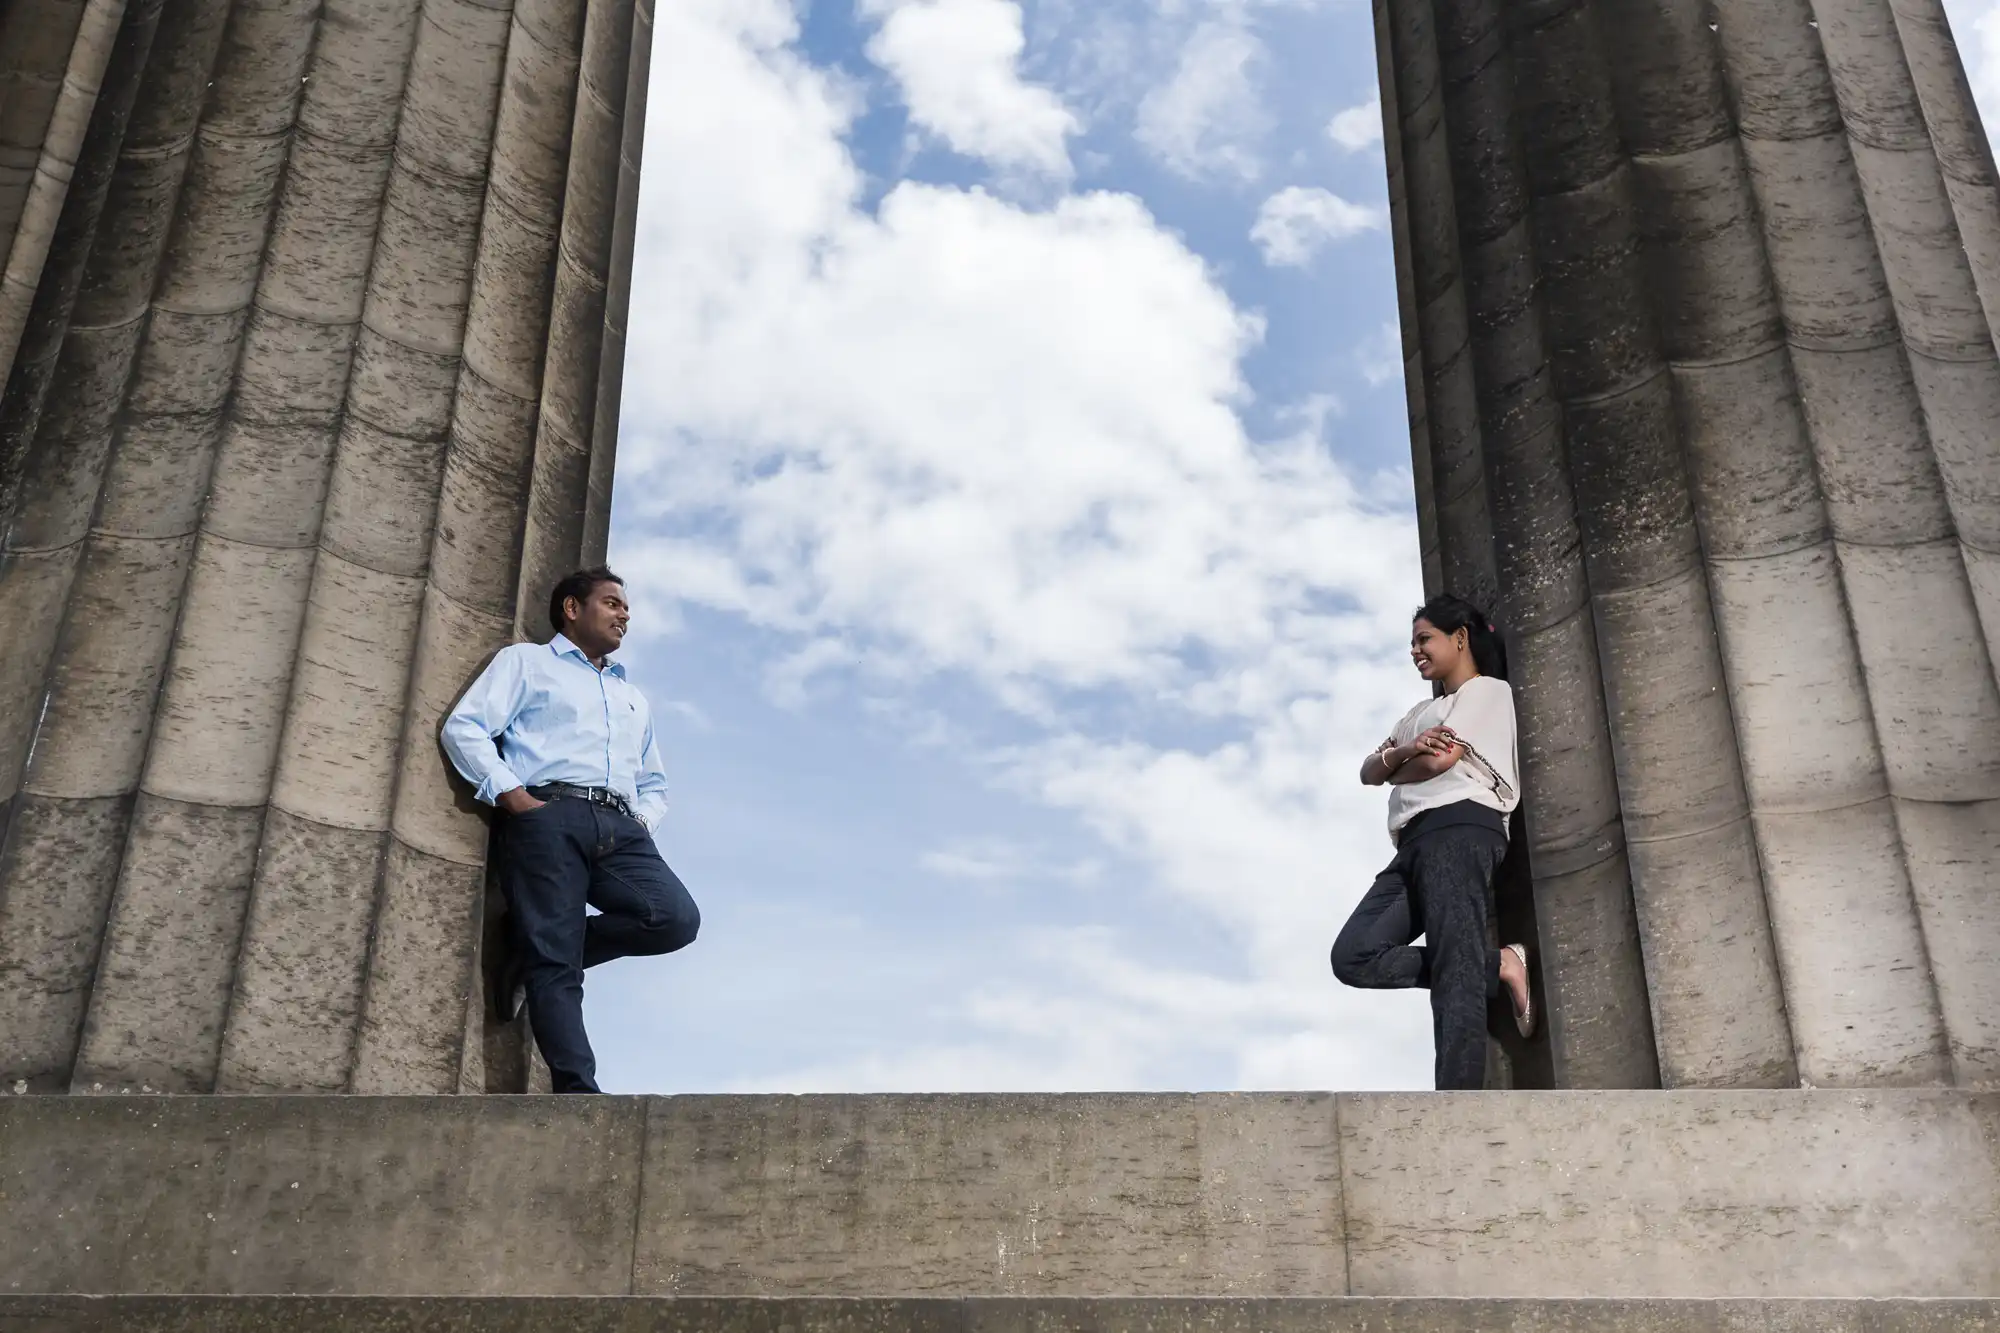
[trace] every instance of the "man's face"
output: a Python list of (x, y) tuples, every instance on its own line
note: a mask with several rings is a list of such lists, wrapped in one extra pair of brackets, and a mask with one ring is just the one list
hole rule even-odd
[(629, 608), (622, 585), (609, 581), (598, 583), (589, 596), (580, 603), (574, 598), (566, 600), (566, 610), (571, 617), (566, 633), (570, 640), (588, 655), (595, 657), (613, 652), (620, 646), (629, 622)]

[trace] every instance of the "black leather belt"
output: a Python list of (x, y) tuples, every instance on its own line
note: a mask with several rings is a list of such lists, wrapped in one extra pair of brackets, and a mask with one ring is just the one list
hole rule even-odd
[(631, 805), (620, 792), (604, 788), (583, 787), (565, 783), (550, 783), (526, 789), (537, 800), (573, 799), (610, 807), (631, 818), (636, 818)]

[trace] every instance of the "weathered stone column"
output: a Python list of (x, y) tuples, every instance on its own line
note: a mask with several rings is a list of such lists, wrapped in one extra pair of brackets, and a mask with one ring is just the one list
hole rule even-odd
[[(0, 117), (0, 132), (16, 154), (34, 153), (35, 161), (17, 206), (10, 192), (0, 196), (0, 235), (8, 242), (0, 275), (0, 364), (11, 364), (21, 346), (76, 174), (125, 18), (125, 0), (86, 0), (74, 25), (67, 21), (73, 5), (51, 5), (51, 13), (37, 14), (33, 5), (20, 7), (20, 26), (35, 30), (16, 33), (12, 21), (1, 35), (14, 62), (12, 97)], [(114, 79), (111, 92), (127, 98), (145, 58), (142, 49), (121, 90)], [(148, 43), (160, 6), (155, 2), (144, 20), (143, 42)], [(73, 33), (75, 41), (63, 52), (62, 34)], [(52, 58), (62, 51), (61, 64)]]
[(1949, 1080), (1944, 1036), (1840, 575), (1739, 135), (1730, 114), (1720, 58), (1702, 3), (1605, 0), (1605, 19), (1623, 76), (1617, 82), (1620, 125), (1633, 150), (1638, 190), (1648, 204), (1648, 246), (1702, 531), (1744, 771), (1802, 1079), (1815, 1084), (1925, 1084)]
[[(1509, 557), (1516, 534), (1561, 534), (1562, 477), (1572, 492), (1605, 695), (1661, 1076), (1668, 1085), (1992, 1083), (1999, 1076), (2000, 899), (1981, 889), (1996, 862), (1994, 626), (1987, 588), (2000, 495), (1999, 391), (1989, 308), (2000, 289), (2000, 190), (1943, 17), (1933, 0), (1762, 0), (1718, 8), (1687, 0), (1502, 0), (1507, 32), (1495, 39), (1472, 0), (1390, 0), (1392, 34), (1420, 29), (1424, 12), (1478, 55), (1445, 82), (1456, 197), (1406, 184), (1427, 127), (1407, 114), (1431, 75), (1399, 49), (1390, 87), (1406, 114), (1390, 123), (1398, 244), (1420, 278), (1439, 207), (1458, 214), (1473, 344), (1509, 336), (1510, 359), (1479, 360), (1480, 413), (1501, 609), (1528, 643), (1549, 615), (1561, 565)], [(1589, 748), (1550, 753), (1538, 742), (1549, 717), (1590, 718), (1596, 680), (1523, 648), (1519, 677), (1528, 829), (1588, 791)], [(1580, 951), (1566, 938), (1620, 908), (1617, 892), (1561, 893), (1558, 849), (1537, 836), (1530, 848), (1559, 1083), (1585, 1081), (1565, 1045), (1579, 997), (1603, 1000), (1603, 979), (1575, 983)], [(1540, 456), (1500, 442), (1529, 439), (1544, 375), (1561, 402), (1556, 448)], [(1457, 315), (1406, 300), (1406, 333), (1417, 348), (1456, 336)], [(1532, 234), (1505, 263), (1497, 241), (1510, 214), (1523, 161)], [(1439, 511), (1449, 497), (1433, 468), (1422, 505)]]
[[(438, 717), (554, 577), (603, 544), (650, 20), (619, 0), (197, 0), (168, 5), (154, 46), (83, 109), (101, 120), (137, 102), (124, 155), (110, 142), (104, 225), (79, 248), (82, 286), (54, 374), (9, 359), (9, 398), (49, 385), (0, 566), (0, 601), (21, 628), (0, 671), (0, 747), (8, 815), (0, 861), (0, 1081), (32, 1091), (459, 1091), (525, 1087), (519, 1030), (488, 1037), (476, 981), (486, 827), (435, 746)], [(488, 616), (469, 633), (449, 604), (465, 579), (493, 583)], [(77, 281), (52, 260), (25, 287), (36, 302)], [(84, 22), (83, 6), (49, 4), (46, 22)], [(485, 1051), (513, 1048), (515, 1059), (488, 1074)], [(126, 30), (160, 10), (132, 0)]]

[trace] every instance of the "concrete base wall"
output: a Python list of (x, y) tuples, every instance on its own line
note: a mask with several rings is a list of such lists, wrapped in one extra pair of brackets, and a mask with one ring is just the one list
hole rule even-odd
[(24, 1097), (0, 1101), (0, 1293), (266, 1293), (402, 1295), (1412, 1297), (2000, 1297), (2000, 1095), (1952, 1092), (1757, 1092), (1318, 1095), (554, 1098)]
[(2000, 1302), (1937, 1300), (1879, 1301), (1618, 1301), (1084, 1298), (463, 1298), (273, 1297), (0, 1297), (0, 1333), (455, 1333), (883, 1333), (1497, 1333), (1848, 1333), (1993, 1333), (2000, 1328)]

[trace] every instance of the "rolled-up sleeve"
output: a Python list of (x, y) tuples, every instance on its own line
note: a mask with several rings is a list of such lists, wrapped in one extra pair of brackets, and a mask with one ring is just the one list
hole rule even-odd
[(441, 732), (445, 751), (459, 773), (474, 786), (477, 799), (491, 806), (499, 795), (524, 785), (504, 761), (496, 741), (516, 719), (525, 694), (525, 681), (519, 654), (502, 650), (448, 713)]
[(643, 737), (636, 783), (636, 814), (649, 830), (655, 830), (668, 809), (666, 778), (652, 723), (649, 716)]

